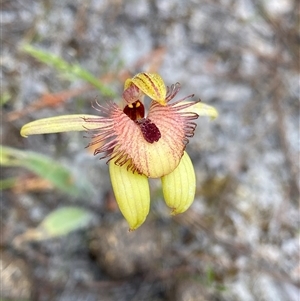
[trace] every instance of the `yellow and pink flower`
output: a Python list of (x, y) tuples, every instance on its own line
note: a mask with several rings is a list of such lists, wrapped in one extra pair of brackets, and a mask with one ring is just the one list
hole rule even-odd
[[(204, 104), (199, 101), (187, 101), (193, 94), (174, 102), (171, 102), (180, 89), (179, 83), (167, 88), (159, 74), (147, 73), (140, 73), (125, 82), (123, 95), (123, 108), (112, 102), (102, 106), (97, 101), (94, 107), (99, 112), (100, 116), (79, 114), (75, 115), (67, 115), (42, 119), (31, 122), (23, 126), (20, 134), (25, 137), (29, 135), (73, 131), (88, 131), (93, 141), (87, 146), (96, 145), (95, 154), (103, 154), (101, 158), (107, 158), (112, 185), (117, 202), (122, 213), (129, 225), (131, 230), (138, 228), (145, 220), (149, 212), (150, 204), (150, 194), (148, 178), (161, 178), (163, 194), (167, 205), (172, 209), (172, 214), (182, 213), (188, 209), (194, 200), (196, 185), (195, 173), (192, 162), (185, 150), (189, 138), (193, 136), (196, 125), (194, 121), (200, 116), (209, 116), (214, 119), (219, 113), (212, 107)], [(149, 111), (145, 115), (144, 96), (148, 96), (151, 100)]]

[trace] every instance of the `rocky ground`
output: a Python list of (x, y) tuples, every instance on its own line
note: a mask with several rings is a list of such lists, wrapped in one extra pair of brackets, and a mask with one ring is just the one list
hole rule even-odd
[[(1, 0), (1, 140), (3, 145), (44, 154), (69, 167), (84, 181), (91, 184), (87, 197), (73, 198), (55, 189), (3, 189), (1, 196), (1, 295), (6, 300), (50, 300), (161, 301), (165, 300), (186, 301), (214, 300), (243, 301), (300, 301), (299, 228), (299, 42), (299, 5), (293, 0), (266, 1), (250, 0), (176, 0), (82, 1), (76, 0), (34, 1)], [(159, 181), (151, 181), (152, 206), (150, 216), (140, 229), (130, 233), (116, 206), (111, 189), (106, 164), (94, 157), (84, 149), (88, 142), (81, 133), (71, 133), (34, 136), (24, 140), (18, 133), (22, 125), (38, 118), (73, 113), (92, 113), (91, 102), (96, 97), (102, 102), (110, 99), (92, 88), (57, 103), (46, 102), (40, 107), (28, 110), (40, 97), (81, 88), (86, 83), (61, 77), (55, 69), (39, 62), (22, 51), (23, 44), (29, 44), (63, 57), (66, 61), (79, 64), (104, 81), (120, 96), (125, 78), (142, 71), (154, 71), (160, 73), (168, 85), (178, 82), (182, 84), (181, 97), (193, 93), (204, 102), (217, 108), (220, 116), (214, 122), (200, 117), (195, 135), (186, 149), (194, 162), (197, 178), (197, 189), (195, 201), (187, 213), (171, 218), (162, 198)], [(93, 210), (96, 219), (87, 227), (59, 238), (15, 245), (13, 242), (16, 236), (37, 225), (50, 212), (56, 208), (70, 204)], [(1, 172), (2, 180), (14, 176), (29, 177), (28, 170), (6, 167)]]

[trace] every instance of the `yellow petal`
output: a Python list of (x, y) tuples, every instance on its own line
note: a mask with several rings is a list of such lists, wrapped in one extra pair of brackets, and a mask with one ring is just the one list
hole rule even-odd
[[(201, 102), (199, 102), (192, 105), (180, 111), (183, 112), (192, 112), (197, 114), (200, 116), (207, 116), (211, 118), (212, 120), (218, 117), (218, 111), (212, 106), (205, 104)], [(183, 101), (176, 105), (182, 105), (186, 103), (190, 103), (187, 101)]]
[(146, 176), (137, 174), (127, 170), (128, 163), (120, 167), (120, 166), (115, 165), (113, 159), (109, 163), (109, 169), (111, 180), (112, 185), (116, 200), (120, 209), (120, 210), (130, 226), (130, 230), (134, 230), (138, 228), (145, 220), (149, 212), (150, 204), (150, 194), (148, 180)]
[(188, 155), (185, 151), (184, 154), (179, 164), (175, 170), (171, 173), (161, 178), (162, 182), (163, 193), (166, 203), (172, 210), (172, 215), (174, 215), (185, 212), (189, 208), (192, 203), (194, 199), (196, 187), (196, 180), (193, 165)]
[(132, 79), (129, 78), (125, 80), (124, 87), (124, 92), (128, 87), (129, 89), (129, 87), (132, 83)]
[(136, 75), (131, 79), (127, 79), (124, 86), (124, 90), (126, 90), (130, 85), (132, 83), (140, 89), (144, 94), (148, 96), (162, 105), (166, 105), (166, 94), (167, 92), (166, 87), (163, 80), (160, 75), (159, 75), (155, 73), (139, 73)]
[[(21, 136), (26, 137), (30, 135), (39, 134), (43, 134), (63, 132), (74, 131), (85, 131), (88, 129), (94, 129), (99, 128), (99, 123), (96, 122), (96, 120), (99, 120), (99, 116), (91, 115), (75, 114), (73, 115), (65, 115), (54, 117), (52, 117), (36, 120), (26, 124), (22, 127), (20, 132)], [(87, 123), (84, 118), (95, 119), (95, 122), (91, 122)]]

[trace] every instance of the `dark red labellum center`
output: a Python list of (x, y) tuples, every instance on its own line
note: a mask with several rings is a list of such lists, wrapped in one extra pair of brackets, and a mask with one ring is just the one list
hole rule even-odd
[(161, 138), (161, 134), (159, 130), (155, 124), (151, 122), (151, 120), (147, 118), (144, 118), (145, 111), (144, 106), (138, 99), (136, 102), (126, 105), (123, 111), (123, 112), (139, 126), (143, 135), (143, 136), (147, 142), (152, 143), (156, 142), (157, 141)]
[(159, 130), (155, 124), (150, 121), (152, 120), (145, 118), (138, 120), (135, 121), (139, 126), (143, 135), (143, 136), (147, 142), (152, 143), (156, 142), (161, 138), (161, 134)]

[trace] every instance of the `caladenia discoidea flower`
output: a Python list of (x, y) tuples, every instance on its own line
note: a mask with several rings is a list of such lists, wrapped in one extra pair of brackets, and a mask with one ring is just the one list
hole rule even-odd
[[(189, 140), (194, 134), (196, 126), (195, 120), (200, 116), (217, 117), (218, 113), (212, 106), (205, 105), (199, 101), (186, 101), (194, 95), (190, 95), (177, 101), (172, 101), (180, 89), (179, 83), (167, 88), (159, 74), (147, 73), (140, 73), (125, 82), (123, 95), (123, 108), (113, 102), (103, 105), (97, 102), (92, 106), (99, 112), (99, 116), (78, 114), (53, 117), (37, 120), (24, 125), (21, 130), (21, 135), (25, 137), (29, 135), (73, 131), (87, 131), (93, 140), (88, 146), (96, 145), (94, 155), (103, 154), (101, 158), (107, 158), (112, 186), (119, 207), (131, 230), (138, 228), (145, 220), (149, 212), (150, 204), (150, 194), (148, 178), (161, 178), (163, 195), (166, 203), (171, 209), (171, 214), (177, 214), (186, 211), (192, 203), (195, 195), (196, 183), (194, 168), (185, 148)], [(144, 103), (144, 96), (148, 96), (151, 100), (147, 115)]]

